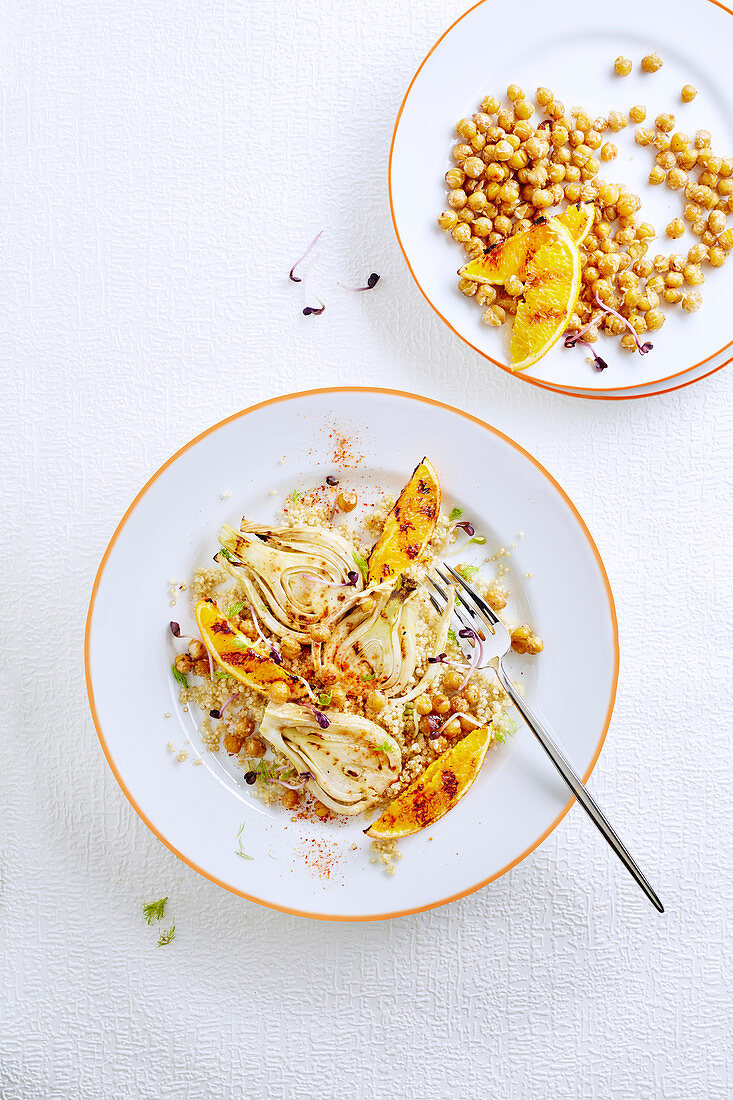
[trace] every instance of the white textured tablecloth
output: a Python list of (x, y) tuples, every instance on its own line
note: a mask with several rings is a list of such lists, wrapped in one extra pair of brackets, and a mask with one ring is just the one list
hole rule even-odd
[[(85, 0), (30, 4), (10, 2), (3, 12), (1, 249), (3, 557), (2, 723), (0, 773), (2, 808), (0, 1094), (4, 1100), (265, 1097), (295, 1100), (494, 1098), (710, 1100), (730, 1096), (730, 952), (732, 775), (730, 759), (731, 419), (728, 372), (666, 397), (617, 404), (584, 402), (540, 392), (481, 363), (428, 309), (411, 280), (392, 234), (386, 195), (386, 163), (395, 112), (416, 65), (462, 6), (454, 0), (385, 3)], [(387, 385), (435, 396), (476, 412), (530, 449), (561, 480), (587, 521), (605, 560), (618, 604), (623, 660), (616, 713), (591, 786), (658, 887), (668, 911), (658, 917), (576, 807), (535, 854), (489, 888), (437, 911), (372, 925), (323, 925), (264, 910), (224, 892), (181, 864), (136, 818), (104, 762), (87, 708), (82, 665), (83, 620), (97, 563), (123, 510), (152, 471), (191, 436), (232, 411), (276, 393), (342, 382)], [(326, 295), (323, 317), (303, 318), (303, 289), (286, 282), (288, 267), (319, 228), (327, 229), (307, 293)], [(167, 893), (178, 937), (163, 950), (141, 918), (141, 902)], [(360, 283), (372, 269), (384, 277), (373, 294), (353, 295), (334, 287), (335, 279)]]

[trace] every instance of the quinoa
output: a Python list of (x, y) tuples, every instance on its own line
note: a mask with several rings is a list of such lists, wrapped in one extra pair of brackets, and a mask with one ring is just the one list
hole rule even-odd
[[(492, 745), (502, 742), (514, 726), (507, 709), (509, 701), (491, 670), (475, 670), (466, 684), (456, 690), (464, 678), (465, 658), (452, 630), (440, 646), (448, 663), (429, 661), (437, 655), (440, 618), (431, 601), (429, 586), (424, 583), (429, 570), (450, 553), (458, 538), (466, 538), (445, 514), (437, 515), (429, 540), (422, 553), (403, 571), (400, 583), (408, 586), (415, 611), (412, 639), (416, 658), (410, 682), (397, 698), (364, 684), (319, 679), (311, 644), (264, 632), (269, 644), (281, 646), (283, 667), (303, 678), (331, 721), (340, 713), (364, 717), (392, 738), (401, 752), (401, 768), (372, 810), (387, 805), (425, 771), (438, 756), (475, 728), (488, 727), (492, 732)], [(323, 818), (332, 814), (306, 789), (290, 758), (269, 744), (259, 730), (268, 700), (261, 692), (240, 682), (216, 662), (210, 670), (207, 658), (199, 656), (203, 644), (195, 639), (189, 642), (190, 670), (178, 696), (184, 707), (194, 703), (202, 713), (200, 735), (205, 750), (226, 759), (239, 771), (246, 788), (267, 804)], [(323, 499), (316, 491), (300, 491), (287, 497), (279, 523), (285, 530), (308, 527), (337, 533), (365, 559), (384, 528), (395, 501), (387, 496), (366, 514), (359, 530), (334, 513), (332, 498)], [(187, 589), (191, 601), (214, 600), (231, 627), (254, 639), (263, 628), (258, 616), (253, 617), (248, 591), (236, 570), (224, 564), (195, 569)], [(472, 583), (501, 616), (509, 599), (506, 564), (498, 560), (490, 577), (484, 566)], [(374, 858), (392, 875), (398, 854), (393, 844), (381, 841), (373, 843)], [(431, 736), (431, 730), (446, 724), (458, 709), (462, 714), (439, 737)], [(425, 678), (429, 677), (418, 697), (405, 700)], [(501, 547), (493, 557), (508, 557), (510, 552)], [(241, 531), (252, 530), (243, 519)]]

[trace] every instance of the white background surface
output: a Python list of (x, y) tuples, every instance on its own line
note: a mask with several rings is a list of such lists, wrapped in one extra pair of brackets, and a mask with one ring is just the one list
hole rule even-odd
[[(704, 1099), (729, 1096), (733, 1078), (726, 1033), (732, 803), (730, 755), (730, 415), (727, 371), (678, 393), (637, 403), (588, 403), (536, 391), (483, 364), (434, 317), (412, 283), (393, 238), (386, 201), (386, 161), (393, 120), (405, 87), (425, 51), (462, 8), (449, 0), (379, 4), (104, 3), (76, 2), (5, 9), (2, 52), (2, 292), (4, 638), (2, 652), (2, 976), (0, 1090), (3, 1100), (36, 1098), (385, 1097)], [(188, 438), (233, 410), (276, 393), (343, 381), (397, 386), (436, 396), (477, 412), (532, 450), (569, 491), (599, 544), (617, 597), (623, 651), (619, 698), (609, 737), (591, 785), (657, 884), (668, 913), (656, 916), (576, 808), (537, 853), (489, 888), (444, 909), (380, 925), (322, 925), (266, 911), (225, 893), (178, 862), (138, 821), (106, 767), (89, 717), (83, 684), (82, 637), (88, 595), (99, 558), (121, 514), (149, 474)], [(303, 318), (301, 289), (287, 283), (286, 270), (315, 232), (328, 229), (311, 287), (328, 301), (323, 317)], [(178, 938), (160, 950), (139, 906), (168, 893)], [(361, 281), (373, 269), (384, 277), (373, 294), (352, 295), (333, 287), (336, 279)]]

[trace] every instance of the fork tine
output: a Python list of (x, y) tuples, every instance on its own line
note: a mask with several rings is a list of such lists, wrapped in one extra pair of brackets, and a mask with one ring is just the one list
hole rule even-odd
[[(480, 610), (472, 605), (461, 590), (452, 585), (455, 593), (456, 606), (464, 608), (470, 617), (470, 621), (466, 623), (465, 618), (461, 620), (464, 626), (477, 630), (482, 640), (486, 640), (487, 635), (492, 635), (496, 632), (493, 622), (481, 614)], [(439, 574), (446, 583), (451, 583), (450, 578), (446, 578)]]
[[(471, 621), (462, 613), (461, 608), (458, 604), (454, 603), (454, 608), (453, 612), (456, 617), (464, 628), (473, 629)], [(443, 601), (447, 601), (447, 595), (443, 589), (438, 585), (432, 577), (427, 578), (438, 593)], [(431, 594), (430, 598), (434, 607), (440, 611), (437, 602)], [(463, 607), (473, 616), (473, 612), (463, 603)], [(460, 602), (461, 599), (461, 593), (456, 591), (455, 594)]]
[[(492, 625), (500, 622), (499, 618), (494, 611), (471, 587), (460, 574), (449, 565), (443, 563), (443, 567), (448, 573), (453, 581), (457, 582), (465, 592), (478, 611), (486, 617)], [(444, 582), (447, 578), (440, 573), (440, 567), (436, 567), (436, 571)]]

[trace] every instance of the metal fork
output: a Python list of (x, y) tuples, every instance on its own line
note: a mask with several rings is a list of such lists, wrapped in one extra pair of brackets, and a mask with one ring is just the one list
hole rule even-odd
[[(546, 727), (531, 710), (509, 678), (502, 665), (502, 659), (511, 649), (511, 639), (508, 631), (493, 610), (452, 567), (445, 563), (434, 570), (442, 581), (455, 589), (455, 603), (454, 614), (461, 626), (461, 630), (475, 632), (471, 635), (459, 632), (459, 643), (465, 655), (467, 649), (480, 643), (484, 651), (478, 667), (494, 669), (500, 682), (532, 732), (575, 797), (660, 914), (665, 910), (657, 895), (571, 764)], [(447, 593), (431, 575), (429, 580), (438, 596), (430, 597), (437, 611), (442, 611), (448, 598)]]

